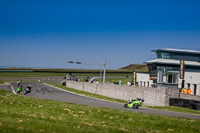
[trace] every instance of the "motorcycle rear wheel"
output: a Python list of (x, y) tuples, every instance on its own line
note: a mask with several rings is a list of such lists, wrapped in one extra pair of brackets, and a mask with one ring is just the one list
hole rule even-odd
[(124, 104), (124, 108), (128, 108), (128, 104)]

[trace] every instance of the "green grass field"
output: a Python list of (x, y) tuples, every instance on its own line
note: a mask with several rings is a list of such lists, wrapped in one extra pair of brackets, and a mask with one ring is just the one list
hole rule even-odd
[(165, 133), (172, 132), (184, 132), (191, 133), (200, 132), (200, 120), (193, 120), (182, 118), (152, 115), (144, 114), (140, 113), (123, 111), (112, 109), (91, 107), (89, 106), (79, 105), (62, 102), (31, 98), (12, 94), (11, 92), (0, 90), (0, 132), (3, 133), (13, 132), (17, 133), (26, 132), (32, 133), (33, 132), (63, 133), (92, 132), (90, 133), (96, 132), (111, 133), (109, 132), (120, 133), (131, 133), (161, 132)]
[(4, 81), (2, 80), (0, 80), (0, 84), (4, 84)]
[[(46, 77), (61, 76), (65, 77), (67, 73), (68, 72), (64, 73), (59, 73), (43, 72), (1, 72), (0, 75), (0, 77)], [(94, 73), (72, 73), (73, 75), (78, 76), (87, 76), (91, 77), (96, 76), (100, 76), (100, 73), (98, 72)], [(125, 76), (123, 77), (128, 76), (132, 76), (132, 74), (128, 73), (130, 74), (123, 73), (119, 74), (121, 73), (106, 73), (106, 76)], [(102, 71), (102, 75), (103, 77), (103, 73)]]
[[(60, 76), (65, 77), (67, 73), (50, 73), (34, 72), (1, 72), (0, 74), (0, 78), (7, 77), (53, 77)], [(132, 79), (131, 78), (127, 78), (127, 76), (131, 77), (131, 74), (124, 74), (108, 73), (110, 74), (106, 74), (106, 76), (125, 76), (122, 78), (110, 78), (106, 77), (106, 83), (107, 81), (111, 83), (114, 81), (112, 80), (114, 80), (118, 82), (120, 81), (118, 80), (122, 80), (122, 85), (127, 84), (128, 81), (132, 81)], [(95, 73), (95, 75), (92, 73), (74, 73), (75, 76), (89, 76), (91, 79), (93, 76), (97, 76), (97, 78), (100, 74), (99, 73)], [(84, 81), (84, 78), (82, 78), (81, 81)], [(101, 81), (103, 82), (103, 78)], [(38, 81), (33, 81), (36, 82)]]
[(66, 73), (48, 73), (34, 72), (1, 72), (0, 75), (0, 77), (47, 77), (60, 76), (64, 76), (62, 77), (66, 76)]

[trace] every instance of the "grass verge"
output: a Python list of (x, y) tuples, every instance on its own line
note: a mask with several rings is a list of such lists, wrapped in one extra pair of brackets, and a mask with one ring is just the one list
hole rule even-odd
[(0, 84), (4, 84), (4, 81), (2, 80), (0, 80)]
[(79, 105), (62, 102), (32, 98), (12, 94), (11, 92), (0, 90), (0, 132), (2, 133), (13, 132), (17, 133), (26, 132), (32, 133), (33, 132), (46, 132), (53, 133), (57, 132), (64, 133), (68, 132), (72, 133), (85, 132), (105, 132), (103, 133), (110, 132), (123, 133), (127, 132), (131, 133), (132, 132), (164, 132), (200, 132), (200, 120), (194, 120), (183, 118), (169, 117), (165, 116), (149, 115), (140, 113), (123, 111), (112, 109), (91, 107), (89, 106)]
[[(87, 92), (78, 90), (71, 88), (66, 87), (59, 84), (47, 83), (49, 84), (59, 88), (61, 88), (65, 90), (70, 91), (75, 93), (80, 94), (87, 96), (96, 98), (101, 99), (102, 99), (115, 102), (121, 103), (125, 103), (128, 101), (112, 98), (100, 95)], [(185, 113), (193, 114), (198, 115), (200, 115), (200, 111), (189, 109), (179, 107), (171, 106), (152, 106), (142, 105), (143, 107), (148, 108), (161, 110), (170, 111)]]
[(143, 106), (145, 107), (155, 109), (169, 111), (179, 112), (183, 113), (187, 113), (196, 115), (200, 115), (200, 111), (195, 110), (191, 109), (184, 108), (173, 106)]

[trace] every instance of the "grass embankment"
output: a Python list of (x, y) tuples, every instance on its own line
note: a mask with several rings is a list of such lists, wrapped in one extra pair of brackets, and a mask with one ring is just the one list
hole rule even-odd
[(192, 132), (200, 132), (200, 120), (193, 120), (182, 118), (171, 117), (151, 115), (144, 114), (140, 113), (123, 111), (113, 109), (99, 108), (87, 106), (47, 100), (38, 99), (16, 95), (15, 95), (8, 91), (0, 90), (0, 133), (11, 132), (19, 133), (24, 132), (64, 132), (62, 133), (71, 132), (69, 133), (78, 132), (129, 132)]
[[(91, 97), (95, 98), (102, 99), (114, 102), (122, 103), (126, 103), (127, 101), (119, 99), (112, 98), (100, 95), (87, 92), (78, 90), (71, 88), (66, 87), (59, 84), (47, 83), (49, 84), (59, 88), (61, 88), (65, 90), (70, 91), (75, 93), (80, 94)], [(183, 113), (187, 113), (191, 114), (200, 115), (200, 111), (189, 109), (179, 107), (171, 106), (153, 106), (141, 105), (147, 108), (162, 110), (169, 111), (179, 112)]]
[(137, 72), (148, 72), (148, 66), (147, 65), (139, 64), (130, 64), (130, 65), (123, 67), (117, 70), (120, 70), (118, 71), (123, 70), (135, 70)]

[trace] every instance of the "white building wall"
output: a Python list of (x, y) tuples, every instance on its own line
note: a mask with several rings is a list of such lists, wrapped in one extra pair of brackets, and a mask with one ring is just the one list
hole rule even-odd
[(153, 83), (153, 80), (150, 80), (150, 77), (148, 73), (137, 73), (137, 81), (139, 86), (152, 87)]
[[(191, 94), (194, 95), (194, 85), (196, 85), (196, 95), (199, 95), (200, 97), (200, 73), (196, 72), (185, 72), (185, 88), (188, 88), (189, 83), (190, 84)], [(147, 73), (137, 73), (137, 81), (139, 86), (152, 87), (153, 83), (153, 80), (150, 80), (149, 74)], [(178, 88), (181, 88), (182, 79), (179, 78), (178, 81)], [(149, 86), (148, 86), (148, 82), (149, 82)]]
[(200, 83), (200, 73), (196, 72), (185, 72), (185, 87), (188, 87), (188, 84), (190, 84), (191, 92), (192, 90), (191, 94), (194, 94), (194, 85), (196, 85), (196, 95), (200, 95), (200, 85), (199, 87)]
[[(196, 72), (185, 72), (185, 88), (189, 88), (188, 87), (190, 84), (191, 94), (194, 95), (194, 90), (195, 92), (194, 87), (196, 84), (196, 95), (200, 95), (200, 73)], [(179, 83), (178, 87), (181, 88), (182, 79), (179, 79), (178, 81)]]

